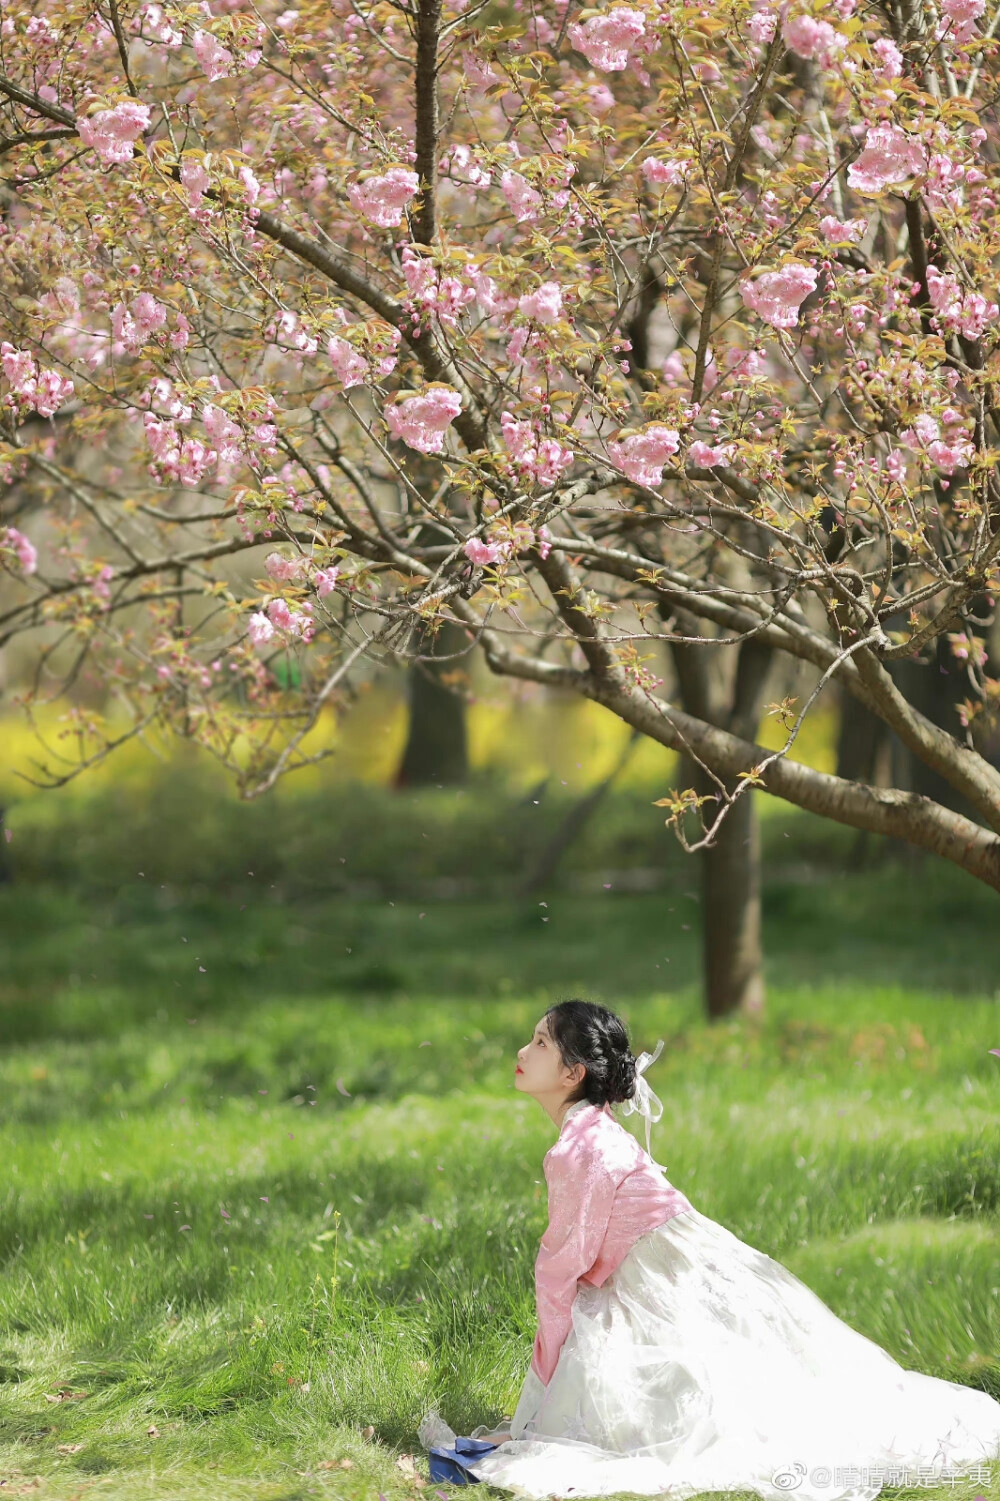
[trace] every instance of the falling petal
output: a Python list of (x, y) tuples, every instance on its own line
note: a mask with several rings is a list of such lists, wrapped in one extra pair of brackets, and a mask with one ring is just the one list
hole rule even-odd
[(269, 1196), (260, 1196), (260, 1201), (267, 1203), (269, 1202)]
[(152, 1214), (148, 1214), (144, 1213), (144, 1218), (148, 1220), (152, 1220), (155, 1216)]
[(418, 1044), (418, 1047), (429, 1046), (431, 1045), (430, 1041), (423, 1041)]
[(987, 1050), (992, 1054), (997, 1055), (995, 1056), (1000, 1056), (1000, 1048), (994, 1048)]
[(227, 1221), (231, 1219), (230, 1214), (224, 1209), (220, 1209), (220, 1213), (223, 1218)]
[(351, 1093), (345, 1086), (341, 1077), (336, 1080), (336, 1086), (339, 1092), (344, 1096), (351, 1097)]
[(190, 1231), (192, 1227), (188, 1223), (179, 1227), (179, 1231)]

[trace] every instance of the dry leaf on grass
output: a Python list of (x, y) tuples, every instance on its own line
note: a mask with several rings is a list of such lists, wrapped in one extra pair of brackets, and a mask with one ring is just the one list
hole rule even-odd
[(362, 1431), (362, 1435), (366, 1440), (370, 1440), (374, 1437), (375, 1429), (373, 1425), (368, 1425)]
[(406, 1478), (419, 1488), (426, 1486), (427, 1482), (417, 1471), (413, 1454), (405, 1454), (396, 1459), (396, 1467), (400, 1469)]
[(319, 1462), (317, 1468), (321, 1470), (325, 1470), (342, 1469), (346, 1470), (354, 1468), (355, 1462), (349, 1458), (344, 1458), (338, 1461), (336, 1460), (326, 1460)]
[(75, 1391), (65, 1385), (61, 1385), (54, 1394), (47, 1393), (43, 1394), (48, 1403), (58, 1403), (73, 1400), (82, 1400), (90, 1395), (85, 1391)]
[(160, 1436), (160, 1432), (155, 1424), (151, 1424), (146, 1431), (148, 1437), (157, 1438)]
[(76, 1444), (62, 1444), (57, 1446), (57, 1452), (61, 1454), (75, 1454), (81, 1452), (86, 1446), (82, 1443)]

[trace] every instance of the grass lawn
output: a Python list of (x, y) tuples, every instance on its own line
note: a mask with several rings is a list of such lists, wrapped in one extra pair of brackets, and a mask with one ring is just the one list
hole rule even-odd
[[(667, 1041), (649, 1080), (665, 1105), (652, 1150), (697, 1207), (799, 1274), (835, 1311), (910, 1367), (1000, 1392), (1000, 1058), (1000, 925), (995, 897), (954, 871), (933, 865), (824, 880), (772, 879), (766, 893), (770, 993), (766, 1021), (706, 1026), (698, 1009), (696, 871), (665, 894), (485, 904), (277, 904), (267, 890), (197, 898), (137, 881), (100, 903), (45, 889), (0, 887), (0, 1260), (0, 1481), (5, 1495), (166, 1499), (452, 1496), (452, 1487), (418, 1486), (396, 1462), (411, 1453), (426, 1473), (415, 1426), (432, 1405), (462, 1434), (512, 1413), (534, 1338), (532, 1264), (546, 1216), (541, 1158), (555, 1137), (551, 1121), (512, 1085), (514, 1054), (548, 1003), (573, 993), (608, 1002), (628, 1019), (636, 1049)], [(991, 1482), (954, 1489), (1000, 1501), (1000, 1465)]]

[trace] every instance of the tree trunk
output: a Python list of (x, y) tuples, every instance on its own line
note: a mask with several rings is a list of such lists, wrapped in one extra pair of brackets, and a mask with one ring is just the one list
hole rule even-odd
[(409, 724), (406, 746), (395, 780), (396, 787), (461, 784), (467, 779), (468, 767), (465, 702), (460, 692), (448, 683), (449, 677), (466, 677), (465, 658), (455, 655), (468, 648), (468, 636), (459, 627), (446, 623), (435, 636), (423, 632), (418, 638), (418, 649), (426, 659), (415, 662), (408, 674)]
[[(712, 846), (701, 851), (701, 887), (703, 966), (707, 1015), (711, 1020), (738, 1012), (761, 1015), (765, 997), (761, 927), (759, 823), (754, 792), (748, 791), (738, 798), (722, 821)], [(700, 794), (718, 790), (714, 783), (698, 788)], [(736, 784), (727, 784), (731, 795)]]
[[(701, 850), (701, 919), (705, 1008), (710, 1020), (740, 1012), (757, 1016), (763, 1012), (765, 996), (761, 926), (759, 826), (754, 791), (744, 791), (726, 813), (711, 845)], [(717, 671), (721, 654), (706, 645), (673, 644), (673, 652), (681, 699), (687, 711), (740, 735), (757, 733), (772, 654), (770, 649), (751, 638), (740, 645), (731, 685), (723, 684)], [(699, 795), (718, 799), (719, 784), (704, 773), (698, 765), (685, 759), (686, 781)], [(706, 816), (711, 821), (718, 809), (717, 800), (707, 804)], [(685, 633), (695, 634), (689, 623), (678, 621)], [(725, 782), (730, 797), (738, 782)]]

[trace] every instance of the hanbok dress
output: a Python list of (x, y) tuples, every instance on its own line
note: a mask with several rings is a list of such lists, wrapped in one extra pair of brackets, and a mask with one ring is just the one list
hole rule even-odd
[(469, 1466), (476, 1479), (526, 1498), (668, 1494), (675, 1501), (708, 1491), (742, 1491), (768, 1498), (789, 1494), (799, 1501), (872, 1501), (884, 1485), (948, 1485), (961, 1475), (983, 1485), (1000, 1472), (1000, 1404), (984, 1391), (903, 1368), (881, 1347), (848, 1325), (786, 1268), (695, 1209), (609, 1109), (579, 1101), (564, 1114), (558, 1139), (544, 1159), (550, 1217), (534, 1266), (538, 1325), (531, 1361), (510, 1427), (510, 1438)]

